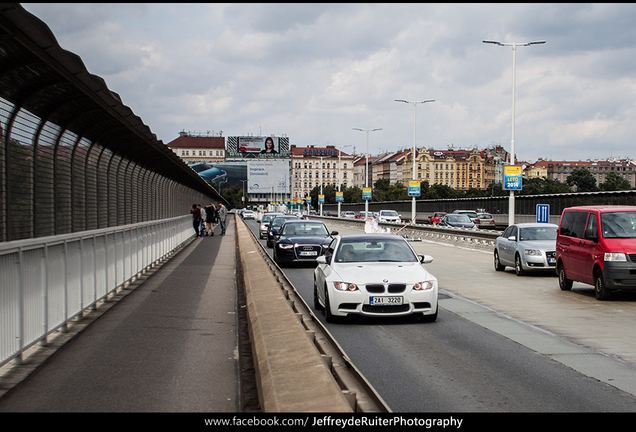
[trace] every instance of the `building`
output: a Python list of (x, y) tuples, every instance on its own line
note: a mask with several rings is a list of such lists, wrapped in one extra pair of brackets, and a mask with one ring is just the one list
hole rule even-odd
[[(497, 173), (503, 166), (502, 160), (506, 160), (506, 154), (494, 149), (479, 150), (475, 149), (460, 149), (450, 148), (446, 150), (424, 149), (418, 152), (415, 157), (416, 169), (416, 180), (427, 181), (429, 185), (442, 184), (454, 189), (463, 191), (473, 188), (483, 190), (487, 189), (489, 185), (497, 180)], [(403, 183), (409, 180), (413, 177), (413, 167), (411, 155), (412, 151), (406, 155), (402, 164)]]
[(556, 161), (540, 160), (533, 164), (532, 173), (539, 174), (547, 179), (566, 183), (568, 176), (576, 169), (588, 169), (595, 178), (598, 185), (605, 182), (607, 174), (612, 172), (628, 181), (632, 188), (636, 188), (636, 167), (633, 161), (629, 160), (620, 160), (613, 158), (606, 160), (568, 161)]
[(192, 134), (188, 132), (182, 131), (176, 139), (168, 143), (167, 146), (169, 148), (189, 165), (197, 163), (207, 163), (211, 164), (225, 161), (225, 138), (221, 136), (199, 135)]
[(299, 147), (291, 144), (291, 199), (303, 199), (308, 196), (311, 190), (322, 183), (323, 187), (327, 185), (331, 185), (337, 188), (339, 184), (345, 188), (353, 185), (353, 178), (355, 157), (339, 150), (336, 146), (330, 145), (323, 147), (317, 147), (313, 145), (305, 147)]

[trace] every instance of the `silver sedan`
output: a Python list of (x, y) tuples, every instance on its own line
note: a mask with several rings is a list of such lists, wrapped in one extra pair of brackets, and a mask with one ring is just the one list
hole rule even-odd
[(555, 257), (556, 245), (557, 225), (542, 223), (520, 223), (509, 226), (496, 240), (494, 252), (494, 266), (496, 271), (503, 271), (506, 266), (513, 267), (517, 275), (521, 276), (530, 271), (550, 270), (554, 271), (556, 263)]

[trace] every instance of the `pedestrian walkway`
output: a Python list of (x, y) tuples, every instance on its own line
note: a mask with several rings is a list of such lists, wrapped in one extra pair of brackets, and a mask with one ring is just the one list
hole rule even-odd
[(235, 227), (232, 217), (228, 217), (227, 235), (221, 236), (217, 225), (215, 236), (195, 239), (142, 283), (134, 287), (106, 313), (98, 317), (39, 366), (34, 374), (0, 398), (0, 412), (240, 412), (239, 387)]

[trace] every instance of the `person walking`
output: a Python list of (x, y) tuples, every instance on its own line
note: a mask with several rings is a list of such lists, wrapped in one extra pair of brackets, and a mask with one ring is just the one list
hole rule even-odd
[(221, 226), (221, 231), (222, 229), (221, 235), (224, 235), (226, 230), (226, 224), (227, 210), (223, 203), (219, 203), (219, 211), (218, 216), (219, 222)]
[(207, 235), (207, 233), (205, 229), (206, 213), (206, 209), (199, 204), (198, 203), (198, 207), (201, 213), (200, 229), (201, 237)]
[(216, 215), (216, 209), (213, 203), (210, 203), (209, 205), (205, 207), (206, 215), (206, 220), (205, 218), (206, 226), (206, 232), (208, 236), (214, 236), (214, 226)]
[(201, 237), (200, 233), (201, 217), (201, 213), (200, 208), (197, 204), (193, 204), (190, 211), (193, 216), (193, 227), (195, 231), (197, 238)]

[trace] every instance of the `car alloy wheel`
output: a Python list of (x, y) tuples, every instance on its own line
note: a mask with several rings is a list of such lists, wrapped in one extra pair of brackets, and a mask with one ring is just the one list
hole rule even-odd
[(515, 258), (515, 272), (517, 276), (523, 276), (525, 273), (524, 268), (523, 270), (521, 259), (519, 255), (516, 255)]
[(497, 250), (495, 250), (494, 255), (494, 266), (496, 271), (503, 271), (505, 268), (505, 266), (501, 265), (499, 258), (499, 256)]

